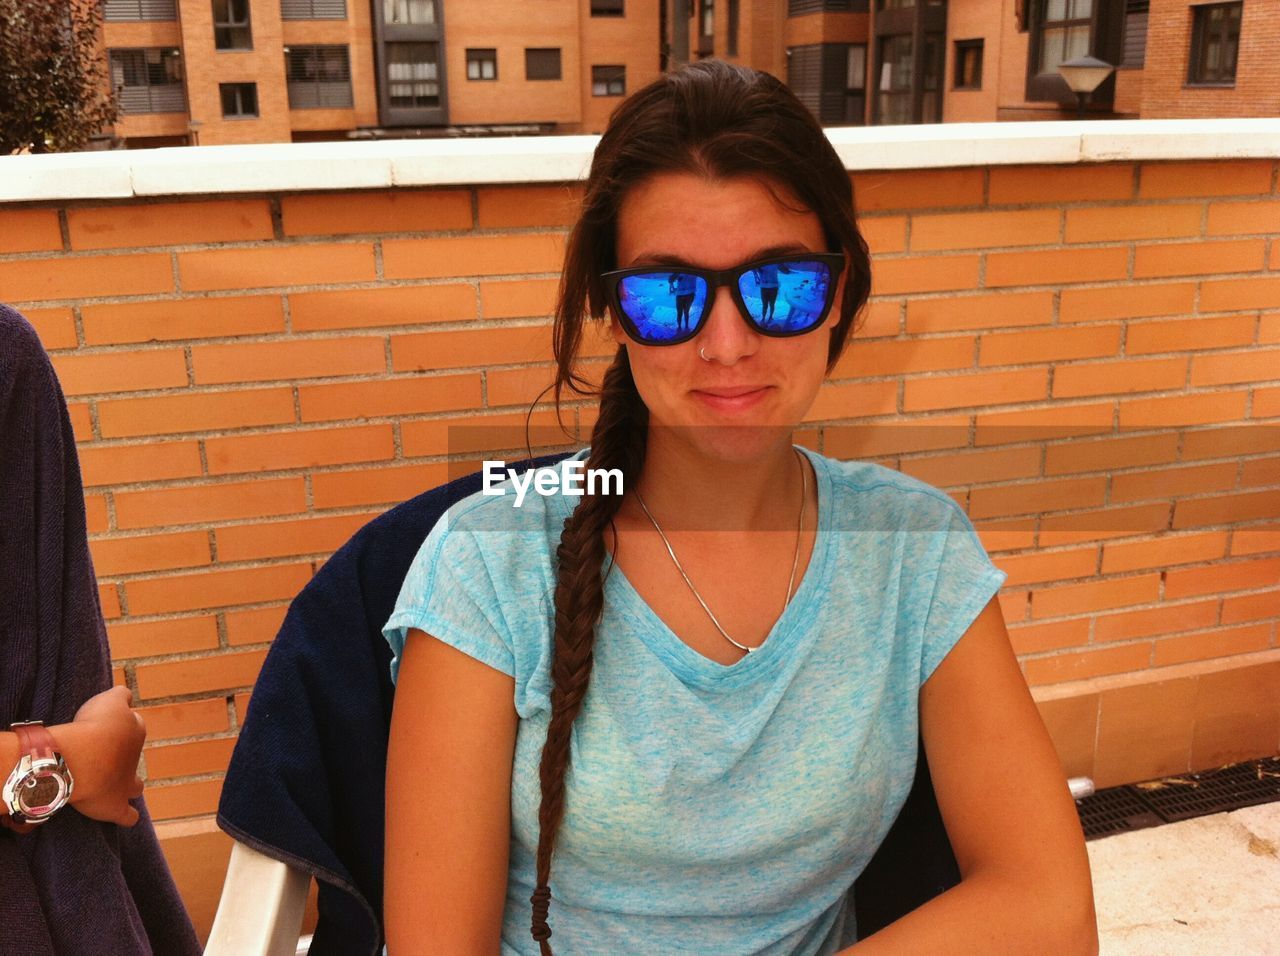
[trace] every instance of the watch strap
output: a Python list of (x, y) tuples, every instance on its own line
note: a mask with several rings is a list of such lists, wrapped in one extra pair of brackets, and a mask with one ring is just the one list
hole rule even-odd
[(11, 729), (17, 736), (21, 754), (28, 754), (35, 758), (50, 759), (54, 758), (56, 753), (56, 743), (51, 733), (39, 722), (24, 722), (11, 725)]

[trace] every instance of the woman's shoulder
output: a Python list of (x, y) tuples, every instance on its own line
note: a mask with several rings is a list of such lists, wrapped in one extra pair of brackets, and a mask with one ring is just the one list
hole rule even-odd
[(874, 462), (858, 460), (844, 460), (817, 454), (831, 481), (834, 520), (845, 525), (856, 521), (863, 530), (905, 530), (946, 529), (957, 512), (963, 512), (959, 504), (946, 492), (913, 476)]

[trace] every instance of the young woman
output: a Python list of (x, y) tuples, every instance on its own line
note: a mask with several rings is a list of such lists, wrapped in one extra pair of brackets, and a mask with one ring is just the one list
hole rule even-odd
[[(847, 892), (893, 822), (909, 790), (922, 732), (940, 808), (963, 876), (963, 883), (854, 947), (856, 952), (1094, 952), (1097, 942), (1086, 852), (1060, 766), (1013, 657), (995, 596), (1005, 576), (989, 562), (965, 514), (945, 493), (884, 467), (829, 459), (791, 444), (870, 291), (870, 258), (855, 223), (849, 176), (818, 126), (786, 87), (768, 75), (708, 60), (658, 80), (620, 105), (596, 149), (581, 216), (570, 240), (556, 321), (557, 389), (584, 387), (572, 371), (587, 317), (606, 317), (619, 349), (604, 378), (586, 469), (621, 471), (625, 493), (544, 496), (478, 495), (454, 508), (425, 541), (386, 629), (399, 679), (389, 748), (385, 912), (389, 953), (549, 953), (552, 925), (557, 953), (832, 953), (857, 938)], [(766, 307), (759, 272), (776, 264), (779, 288)]]

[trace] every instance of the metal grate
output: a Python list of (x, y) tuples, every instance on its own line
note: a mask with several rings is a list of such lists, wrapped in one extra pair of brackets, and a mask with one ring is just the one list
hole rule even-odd
[(1077, 801), (1077, 808), (1087, 840), (1145, 827), (1175, 822), (1209, 814), (1231, 811), (1280, 799), (1280, 757), (1268, 757), (1249, 761), (1215, 770), (1164, 778), (1159, 780), (1107, 789)]

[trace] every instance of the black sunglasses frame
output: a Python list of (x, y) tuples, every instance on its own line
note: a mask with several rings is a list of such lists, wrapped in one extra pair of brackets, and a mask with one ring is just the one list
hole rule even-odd
[[(839, 278), (845, 264), (845, 256), (839, 253), (798, 253), (755, 260), (727, 270), (717, 271), (681, 265), (649, 265), (605, 272), (601, 276), (610, 306), (628, 336), (639, 344), (658, 347), (682, 344), (694, 338), (704, 327), (719, 287), (726, 284), (742, 318), (754, 331), (770, 337), (783, 338), (806, 334), (820, 327), (829, 315), (833, 305)], [(804, 262), (821, 262), (829, 267), (830, 277), (822, 310), (812, 326), (798, 330), (783, 330), (762, 326), (751, 317), (741, 293), (740, 280), (748, 272), (766, 265), (781, 265)], [(620, 290), (622, 281), (632, 275), (683, 274), (701, 278), (709, 287), (702, 311), (695, 320), (691, 317), (687, 333), (670, 339), (652, 341), (642, 336), (634, 323), (622, 308)]]

